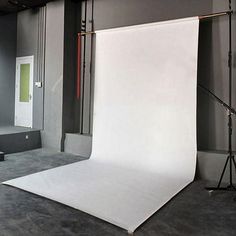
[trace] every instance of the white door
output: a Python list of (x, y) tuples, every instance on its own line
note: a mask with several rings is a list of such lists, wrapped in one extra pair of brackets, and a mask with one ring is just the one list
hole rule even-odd
[(33, 116), (32, 112), (33, 108), (33, 64), (34, 58), (33, 56), (29, 56), (27, 57), (20, 57), (16, 58), (16, 76), (15, 97), (15, 126), (30, 127), (32, 128), (32, 124)]

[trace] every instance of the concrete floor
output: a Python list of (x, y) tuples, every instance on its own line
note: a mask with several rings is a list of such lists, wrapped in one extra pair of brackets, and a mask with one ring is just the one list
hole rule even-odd
[[(120, 236), (127, 235), (127, 232), (119, 228), (87, 214), (52, 201), (8, 186), (0, 185), (0, 236), (86, 236)], [(232, 199), (236, 196), (236, 192), (221, 192), (215, 193), (210, 196), (204, 189), (205, 182), (197, 181), (190, 185), (140, 227), (135, 233), (136, 236), (228, 236), (236, 236), (236, 202)], [(83, 159), (72, 155), (57, 153), (47, 150), (36, 150), (27, 152), (9, 155), (7, 157), (7, 161), (0, 163), (0, 182), (33, 173), (62, 165), (71, 163)]]

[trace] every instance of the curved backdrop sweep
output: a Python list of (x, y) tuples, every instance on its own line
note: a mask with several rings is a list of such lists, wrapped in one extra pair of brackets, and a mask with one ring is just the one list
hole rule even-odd
[(178, 20), (105, 30), (96, 32), (95, 79), (93, 136), (93, 151), (90, 159), (9, 181), (3, 183), (49, 198), (93, 215), (132, 232), (194, 179), (196, 160), (196, 93), (199, 19), (194, 17)]

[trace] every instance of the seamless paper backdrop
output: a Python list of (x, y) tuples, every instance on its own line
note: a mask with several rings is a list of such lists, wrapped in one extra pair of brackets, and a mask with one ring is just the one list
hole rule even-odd
[(196, 95), (199, 18), (188, 18), (179, 20), (106, 30), (96, 32), (95, 79), (93, 136), (93, 150), (90, 160), (80, 162), (9, 181), (5, 183), (46, 197), (86, 212), (132, 232), (141, 224), (193, 180), (195, 172), (196, 160)]

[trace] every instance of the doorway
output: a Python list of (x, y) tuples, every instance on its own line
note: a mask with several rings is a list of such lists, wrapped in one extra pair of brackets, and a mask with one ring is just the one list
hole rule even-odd
[(33, 124), (32, 125), (33, 119), (33, 67), (34, 57), (32, 56), (29, 56), (25, 57), (17, 57), (16, 60), (16, 74), (15, 95), (15, 126), (29, 127), (32, 128)]

